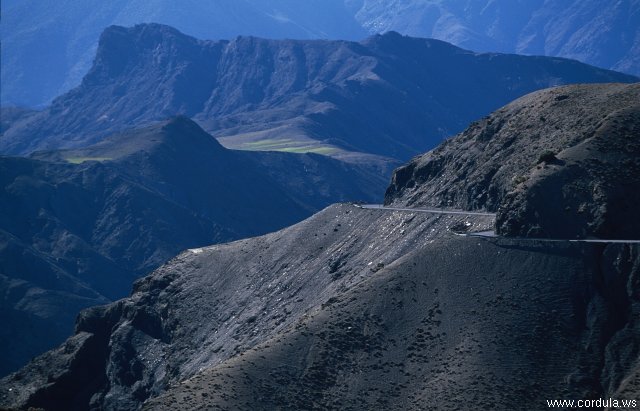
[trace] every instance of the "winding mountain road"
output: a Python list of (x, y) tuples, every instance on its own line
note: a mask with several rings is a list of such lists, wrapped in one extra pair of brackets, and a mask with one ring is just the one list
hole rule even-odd
[(418, 212), (436, 214), (445, 214), (468, 215), (495, 217), (496, 213), (480, 212), (469, 211), (461, 210), (452, 210), (433, 208), (411, 208), (391, 207), (387, 207), (381, 204), (354, 204), (355, 207), (366, 209), (372, 209), (390, 211), (399, 211)]
[[(640, 244), (640, 240), (624, 239), (603, 239), (595, 238), (573, 239), (556, 239), (544, 238), (522, 237), (503, 237), (498, 235), (493, 231), (472, 232), (468, 233), (451, 231), (454, 234), (459, 236), (492, 239), (493, 238), (504, 238), (512, 240), (528, 241), (562, 242), (585, 243), (625, 244)], [(459, 210), (451, 210), (435, 208), (418, 208), (396, 207), (387, 207), (381, 204), (353, 204), (357, 208), (390, 211), (397, 211), (416, 212), (436, 214), (459, 215), (469, 215), (495, 217), (495, 213), (469, 211)]]

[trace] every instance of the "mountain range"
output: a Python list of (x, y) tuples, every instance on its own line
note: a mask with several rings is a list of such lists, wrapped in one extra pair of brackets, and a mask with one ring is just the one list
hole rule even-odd
[(235, 152), (224, 148), (187, 117), (175, 117), (164, 122), (109, 136), (98, 144), (81, 149), (40, 152), (31, 157), (0, 157), (0, 309), (5, 326), (0, 336), (1, 375), (14, 370), (30, 359), (62, 342), (71, 332), (76, 314), (83, 308), (116, 300), (127, 295), (134, 280), (151, 271), (185, 249), (267, 233), (295, 223), (335, 201), (377, 201), (386, 184), (389, 170), (362, 165), (352, 165), (320, 155), (270, 152)]
[[(527, 92), (558, 84), (578, 82), (637, 81), (635, 77), (599, 69), (572, 60), (470, 52), (440, 41), (411, 38), (392, 32), (359, 42), (315, 40), (301, 41), (241, 37), (231, 41), (199, 41), (167, 26), (148, 24), (127, 28), (112, 26), (103, 33), (93, 66), (81, 84), (41, 111), (2, 107), (0, 152), (24, 157), (1, 156), (0, 228), (2, 235), (2, 309), (11, 325), (2, 336), (0, 347), (6, 359), (0, 371), (3, 375), (66, 338), (79, 309), (125, 297), (132, 282), (185, 249), (263, 234), (297, 222), (332, 203), (342, 201), (380, 202), (392, 169), (410, 157), (432, 147), (469, 122)], [(554, 128), (545, 138), (555, 137)]]
[(72, 0), (4, 0), (2, 4), (0, 28), (2, 32), (1, 104), (37, 108), (46, 106), (56, 97), (77, 86), (91, 67), (100, 34), (109, 25), (131, 26), (141, 23), (160, 23), (170, 25), (199, 38), (232, 39), (239, 35), (279, 39), (336, 39), (361, 40), (368, 35), (394, 31), (416, 37), (429, 37), (446, 41), (466, 49), (480, 51), (554, 56), (572, 58), (597, 66), (640, 75), (640, 28), (639, 23), (640, 3), (636, 0), (570, 0), (384, 0), (311, 0), (303, 2), (288, 0), (218, 0), (214, 2), (182, 1), (179, 6), (169, 0), (120, 0), (108, 2), (86, 0), (80, 3)]
[(110, 27), (102, 34), (93, 67), (78, 87), (54, 100), (50, 106), (40, 111), (13, 110), (11, 115), (3, 116), (3, 134), (0, 146), (1, 153), (24, 155), (39, 150), (80, 147), (97, 142), (107, 134), (149, 124), (177, 114), (191, 117), (228, 148), (321, 153), (353, 161), (364, 153), (404, 160), (432, 148), (448, 136), (460, 131), (470, 122), (531, 91), (567, 83), (634, 82), (637, 78), (564, 59), (470, 52), (440, 41), (407, 37), (393, 32), (371, 37), (361, 42), (270, 40), (242, 36), (231, 41), (203, 41), (187, 36), (168, 26), (145, 24), (130, 28)]
[[(420, 409), (438, 397), (446, 407), (472, 403), (482, 408), (530, 409), (541, 398), (636, 398), (638, 253), (636, 205), (640, 203), (640, 89), (638, 77), (559, 57), (514, 55), (509, 52), (568, 56), (633, 73), (637, 64), (638, 0), (605, 2), (424, 0), (233, 1), (169, 3), (165, 0), (98, 2), (9, 0), (2, 3), (2, 106), (0, 112), (0, 311), (5, 326), (0, 335), (0, 408), (91, 409), (310, 409)], [(370, 209), (346, 202), (382, 202), (406, 210)], [(229, 40), (199, 40), (169, 26), (138, 21), (168, 21), (196, 36)], [(414, 208), (454, 208), (458, 214), (432, 215)], [(440, 40), (405, 36), (397, 32), (444, 38), (465, 48)]]
[[(0, 405), (7, 407), (45, 407), (49, 409), (335, 409), (424, 409), (426, 403), (434, 407), (496, 409), (546, 409), (545, 399), (638, 398), (638, 280), (640, 262), (637, 243), (578, 243), (565, 240), (601, 232), (603, 226), (611, 237), (626, 234), (603, 210), (616, 210), (620, 189), (633, 196), (640, 184), (635, 168), (639, 167), (640, 85), (609, 84), (558, 87), (530, 94), (502, 108), (395, 172), (385, 202), (397, 205), (445, 205), (497, 211), (497, 216), (427, 214), (416, 210), (398, 211), (360, 208), (349, 204), (333, 205), (299, 224), (264, 236), (186, 251), (135, 284), (132, 296), (112, 304), (83, 311), (77, 320), (75, 334), (59, 347), (35, 359), (23, 369), (0, 380)], [(481, 238), (463, 233), (497, 229), (501, 236)], [(567, 217), (549, 222), (546, 217), (552, 211)], [(576, 209), (585, 194), (589, 196), (585, 210)], [(639, 220), (627, 213), (630, 225)]]

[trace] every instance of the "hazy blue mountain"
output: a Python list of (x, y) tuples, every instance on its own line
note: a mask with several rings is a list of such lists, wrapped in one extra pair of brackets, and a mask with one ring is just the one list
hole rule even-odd
[(380, 33), (392, 30), (417, 37), (432, 37), (472, 50), (570, 57), (593, 65), (640, 75), (640, 2), (636, 0), (609, 1), (605, 0), (347, 0), (224, 0), (208, 1), (186, 0), (178, 3), (167, 0), (116, 0), (107, 2), (98, 0), (4, 0), (2, 4), (2, 79), (1, 101), (2, 105), (44, 106), (57, 96), (76, 86), (90, 68), (100, 34), (106, 27), (114, 24), (128, 26), (146, 22), (155, 22), (171, 25), (186, 33), (200, 38), (217, 39), (231, 39), (239, 35), (251, 35), (268, 38), (312, 39), (317, 38), (361, 40), (368, 33)]
[(97, 142), (107, 134), (181, 114), (191, 117), (227, 147), (254, 150), (310, 151), (342, 157), (354, 152), (374, 154), (404, 160), (435, 146), (444, 138), (462, 130), (468, 123), (533, 90), (569, 83), (618, 82), (638, 81), (635, 77), (593, 67), (573, 60), (489, 53), (479, 54), (456, 47), (442, 41), (407, 37), (394, 32), (373, 36), (361, 42), (314, 40), (269, 40), (252, 37), (239, 37), (231, 41), (197, 40), (165, 25), (146, 24), (128, 28), (112, 26), (103, 33), (93, 66), (78, 87), (58, 98), (41, 112), (16, 114), (15, 121), (7, 120), (0, 145), (0, 153), (25, 154), (36, 150), (80, 147)]
[(235, 152), (224, 148), (189, 119), (178, 117), (159, 124), (110, 136), (99, 144), (81, 150), (41, 152), (34, 158), (0, 157), (0, 313), (5, 325), (0, 333), (0, 375), (15, 369), (31, 358), (63, 341), (72, 330), (73, 320), (81, 308), (108, 302), (126, 296), (134, 280), (147, 273), (185, 249), (266, 233), (297, 222), (334, 201), (380, 201), (390, 170), (362, 165), (352, 165), (317, 154)]
[(640, 1), (635, 0), (392, 0), (346, 0), (357, 19), (371, 34), (393, 30), (414, 36), (435, 38), (450, 42), (461, 47), (479, 51), (513, 52), (521, 54), (557, 56), (576, 59), (594, 65), (634, 74), (640, 74)]

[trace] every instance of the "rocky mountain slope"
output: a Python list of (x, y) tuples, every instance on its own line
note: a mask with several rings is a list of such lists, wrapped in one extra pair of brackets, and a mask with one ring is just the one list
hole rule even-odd
[(106, 2), (95, 0), (76, 1), (70, 0), (4, 0), (2, 4), (2, 37), (1, 104), (44, 108), (56, 97), (77, 86), (90, 68), (102, 30), (111, 25), (132, 26), (136, 24), (153, 22), (170, 25), (186, 33), (200, 38), (231, 39), (239, 35), (271, 38), (360, 40), (368, 34), (384, 33), (391, 30), (411, 36), (436, 38), (470, 50), (573, 58), (600, 67), (640, 75), (638, 18), (640, 3), (636, 0), (609, 1), (605, 0), (536, 0), (532, 1), (486, 0), (308, 0), (303, 3), (289, 0), (219, 0), (212, 2), (186, 0), (178, 7), (170, 0), (117, 0)]
[(191, 117), (228, 147), (253, 150), (309, 151), (341, 157), (354, 152), (380, 155), (405, 160), (438, 144), (442, 138), (461, 130), (471, 121), (526, 93), (542, 88), (565, 83), (632, 82), (637, 78), (599, 69), (573, 61), (552, 58), (473, 53), (439, 41), (404, 37), (394, 33), (372, 37), (362, 42), (267, 40), (242, 36), (231, 41), (199, 41), (166, 26), (151, 24), (130, 28), (110, 27), (102, 35), (93, 66), (79, 87), (58, 98), (48, 108), (8, 125), (0, 141), (0, 153), (25, 154), (36, 150), (78, 147), (97, 142), (107, 134), (162, 119), (178, 113)]
[(636, 238), (640, 229), (635, 213), (640, 200), (640, 141), (636, 138), (640, 133), (640, 85), (599, 85), (562, 87), (531, 94), (515, 101), (472, 125), (463, 133), (397, 170), (387, 191), (385, 202), (390, 205), (421, 206), (426, 205), (498, 211), (497, 231), (505, 235), (566, 238), (595, 236), (602, 238)]
[[(117, 303), (84, 311), (78, 320), (75, 335), (57, 349), (38, 358), (18, 372), (0, 380), (0, 405), (16, 407), (45, 406), (49, 409), (354, 409), (378, 408), (399, 409), (450, 408), (546, 410), (546, 399), (637, 398), (637, 354), (639, 347), (637, 322), (640, 251), (634, 244), (586, 244), (503, 237), (488, 240), (454, 235), (448, 230), (463, 225), (474, 231), (493, 227), (490, 217), (367, 210), (348, 205), (334, 205), (295, 226), (261, 237), (187, 251), (137, 283), (132, 296)], [(551, 89), (520, 101), (574, 101), (577, 107), (616, 106), (620, 97), (637, 93), (637, 86), (599, 85)], [(565, 134), (578, 122), (602, 122), (600, 110), (573, 110), (547, 118)], [(472, 130), (483, 129), (488, 140), (494, 139), (491, 123), (478, 123), (439, 150), (460, 144), (456, 157), (487, 143), (481, 140), (467, 141)], [(537, 128), (526, 128), (529, 118), (516, 115), (503, 119), (521, 133), (517, 139), (533, 142), (521, 147), (534, 157)], [(394, 201), (408, 203), (421, 188), (428, 191), (433, 181), (416, 181), (416, 189), (395, 195)], [(625, 141), (634, 148), (638, 117), (628, 116)], [(619, 158), (635, 159), (635, 152), (616, 142), (611, 148)], [(568, 173), (567, 188), (590, 177), (579, 173)], [(608, 197), (594, 196), (591, 206), (608, 206)], [(469, 166), (468, 175), (485, 166), (484, 162)], [(508, 167), (497, 153), (490, 161)], [(619, 111), (633, 111), (636, 98)], [(531, 164), (524, 162), (518, 173), (528, 173)], [(458, 177), (443, 173), (443, 184)], [(510, 190), (499, 185), (501, 179), (494, 180), (500, 193)], [(515, 204), (504, 200), (505, 209)], [(491, 176), (484, 185), (495, 183)]]
[(0, 376), (23, 366), (31, 358), (59, 344), (71, 333), (74, 319), (81, 308), (109, 302), (127, 295), (134, 280), (154, 269), (184, 249), (266, 233), (297, 222), (333, 202), (350, 200), (379, 201), (389, 171), (348, 164), (322, 156), (309, 154), (234, 152), (224, 148), (189, 119), (178, 117), (159, 124), (111, 136), (97, 145), (78, 150), (41, 152), (31, 158), (0, 157), (0, 309), (6, 326), (0, 334)]

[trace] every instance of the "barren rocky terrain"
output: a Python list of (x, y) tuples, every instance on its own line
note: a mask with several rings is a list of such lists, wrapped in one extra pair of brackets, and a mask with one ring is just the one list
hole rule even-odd
[[(48, 409), (371, 409), (547, 409), (546, 398), (636, 398), (638, 394), (638, 283), (640, 256), (637, 244), (581, 244), (504, 236), (488, 239), (459, 236), (451, 231), (463, 225), (473, 232), (494, 227), (491, 217), (439, 215), (403, 211), (367, 210), (345, 204), (332, 206), (292, 227), (260, 237), (186, 251), (137, 283), (130, 298), (84, 311), (78, 319), (75, 335), (57, 349), (40, 356), (18, 372), (0, 380), (0, 405), (7, 407), (44, 407)], [(627, 115), (637, 103), (638, 87), (613, 84), (552, 89), (527, 97), (495, 113), (518, 132), (519, 149), (535, 163), (538, 128), (525, 128), (532, 116), (502, 115), (515, 107), (541, 103), (534, 118), (549, 114), (544, 105), (568, 100), (587, 111), (572, 110), (545, 118), (564, 136), (578, 123), (597, 124), (610, 109), (621, 113), (626, 128), (614, 127), (612, 148), (618, 161), (635, 160), (637, 116)], [(491, 161), (520, 175), (531, 171), (531, 161), (509, 162), (509, 144), (504, 158), (497, 155), (469, 167), (465, 175), (440, 172), (441, 181), (414, 178), (415, 185), (398, 190), (402, 169), (396, 172), (393, 202), (417, 205), (436, 184), (464, 192), (464, 179), (468, 176), (468, 192), (480, 187), (475, 177)], [(488, 120), (481, 121), (424, 158), (426, 162), (448, 149), (450, 158), (458, 159), (501, 138)], [(539, 207), (527, 194), (509, 201), (512, 181), (496, 172), (484, 182), (503, 194), (499, 217), (515, 206)], [(567, 186), (584, 184), (590, 174), (568, 173)], [(572, 139), (558, 139), (556, 157), (576, 146)], [(589, 206), (608, 207), (612, 197), (593, 196)], [(594, 171), (606, 184), (611, 174)], [(597, 132), (583, 141), (606, 137)], [(548, 204), (563, 213), (563, 203)], [(554, 158), (544, 155), (541, 163), (551, 163)], [(567, 219), (570, 228), (582, 229)], [(539, 224), (524, 218), (522, 224)]]
[(334, 202), (351, 201), (379, 202), (392, 169), (413, 155), (425, 151), (472, 120), (529, 91), (562, 83), (605, 81), (634, 82), (637, 78), (562, 59), (470, 52), (440, 41), (407, 37), (391, 32), (358, 42), (314, 40), (269, 40), (252, 37), (215, 41), (193, 39), (168, 26), (145, 24), (129, 28), (113, 26), (104, 31), (91, 69), (81, 84), (40, 111), (10, 107), (0, 108), (0, 152), (30, 157), (1, 157), (0, 226), (0, 251), (5, 263), (0, 269), (1, 308), (10, 327), (0, 334), (1, 376), (18, 368), (29, 359), (65, 340), (79, 309), (127, 296), (133, 280), (151, 271), (186, 248), (263, 234), (293, 224)]

